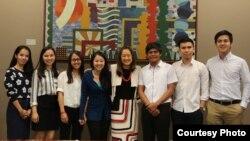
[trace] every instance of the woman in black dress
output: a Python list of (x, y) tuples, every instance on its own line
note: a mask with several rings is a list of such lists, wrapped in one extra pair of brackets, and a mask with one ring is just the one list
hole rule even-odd
[(29, 139), (30, 131), (30, 116), (31, 112), (29, 100), (30, 99), (31, 85), (31, 79), (33, 70), (33, 66), (30, 49), (26, 46), (22, 45), (17, 47), (13, 55), (11, 62), (7, 71), (6, 71), (4, 83), (5, 87), (7, 91), (7, 95), (9, 99), (7, 110), (7, 138), (8, 140), (15, 139)]

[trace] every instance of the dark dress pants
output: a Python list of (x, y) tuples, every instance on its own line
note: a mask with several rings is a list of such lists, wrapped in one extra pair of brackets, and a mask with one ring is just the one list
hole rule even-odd
[(104, 141), (104, 140), (106, 141), (107, 139), (107, 137), (111, 121), (109, 120), (95, 121), (91, 120), (87, 120), (87, 123), (90, 135), (91, 140), (100, 140)]
[(172, 119), (173, 123), (173, 125), (199, 125), (203, 124), (203, 114), (201, 110), (199, 109), (195, 111), (190, 113), (186, 113), (182, 112), (172, 109), (171, 112)]
[(142, 106), (141, 112), (141, 116), (143, 135), (143, 140), (146, 141), (153, 141), (155, 140), (155, 136), (157, 136), (157, 140), (160, 141), (167, 141), (169, 140), (169, 136), (170, 118), (170, 105), (169, 103), (165, 103), (158, 106), (159, 111), (160, 109), (160, 113), (158, 116), (154, 117), (149, 113), (145, 106)]
[(78, 120), (79, 120), (79, 108), (73, 108), (65, 106), (64, 109), (65, 107), (65, 112), (67, 113), (68, 117), (68, 123), (65, 123), (67, 124), (61, 122), (60, 125), (60, 139), (63, 140), (81, 140), (81, 136), (83, 128), (82, 124), (81, 126), (80, 124)]

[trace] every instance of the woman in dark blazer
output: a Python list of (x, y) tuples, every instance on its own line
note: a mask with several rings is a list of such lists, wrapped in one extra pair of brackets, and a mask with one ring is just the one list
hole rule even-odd
[(97, 52), (92, 56), (91, 61), (91, 66), (92, 70), (89, 70), (85, 72), (82, 80), (82, 91), (80, 109), (80, 114), (79, 121), (82, 125), (86, 123), (87, 123), (89, 130), (91, 140), (107, 140), (107, 136), (110, 125), (111, 115), (111, 97), (110, 99), (111, 91), (111, 73), (110, 73), (107, 60), (104, 54), (100, 52)]

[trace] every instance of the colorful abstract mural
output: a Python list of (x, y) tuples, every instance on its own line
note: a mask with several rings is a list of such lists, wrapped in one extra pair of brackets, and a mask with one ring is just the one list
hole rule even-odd
[(80, 50), (86, 58), (90, 58), (91, 54), (97, 51), (101, 51), (105, 53), (109, 59), (115, 59), (120, 48), (127, 46), (132, 47), (137, 56), (137, 60), (145, 60), (145, 48), (147, 43), (157, 41), (162, 45), (162, 59), (165, 61), (175, 61), (180, 59), (176, 45), (179, 39), (183, 37), (189, 37), (195, 41), (196, 39), (196, 0), (45, 0), (45, 45), (57, 48), (58, 54), (62, 50), (64, 50), (64, 57), (60, 54), (60, 58), (67, 58), (67, 55), (73, 50)]

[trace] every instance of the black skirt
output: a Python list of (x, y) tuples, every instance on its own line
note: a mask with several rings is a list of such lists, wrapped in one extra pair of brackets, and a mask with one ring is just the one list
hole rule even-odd
[(55, 95), (46, 95), (42, 96), (38, 96), (37, 101), (38, 101), (37, 110), (39, 117), (39, 122), (37, 123), (33, 123), (32, 121), (32, 130), (37, 131), (43, 131), (54, 130), (58, 130), (60, 121), (59, 106), (57, 100), (57, 96)]

